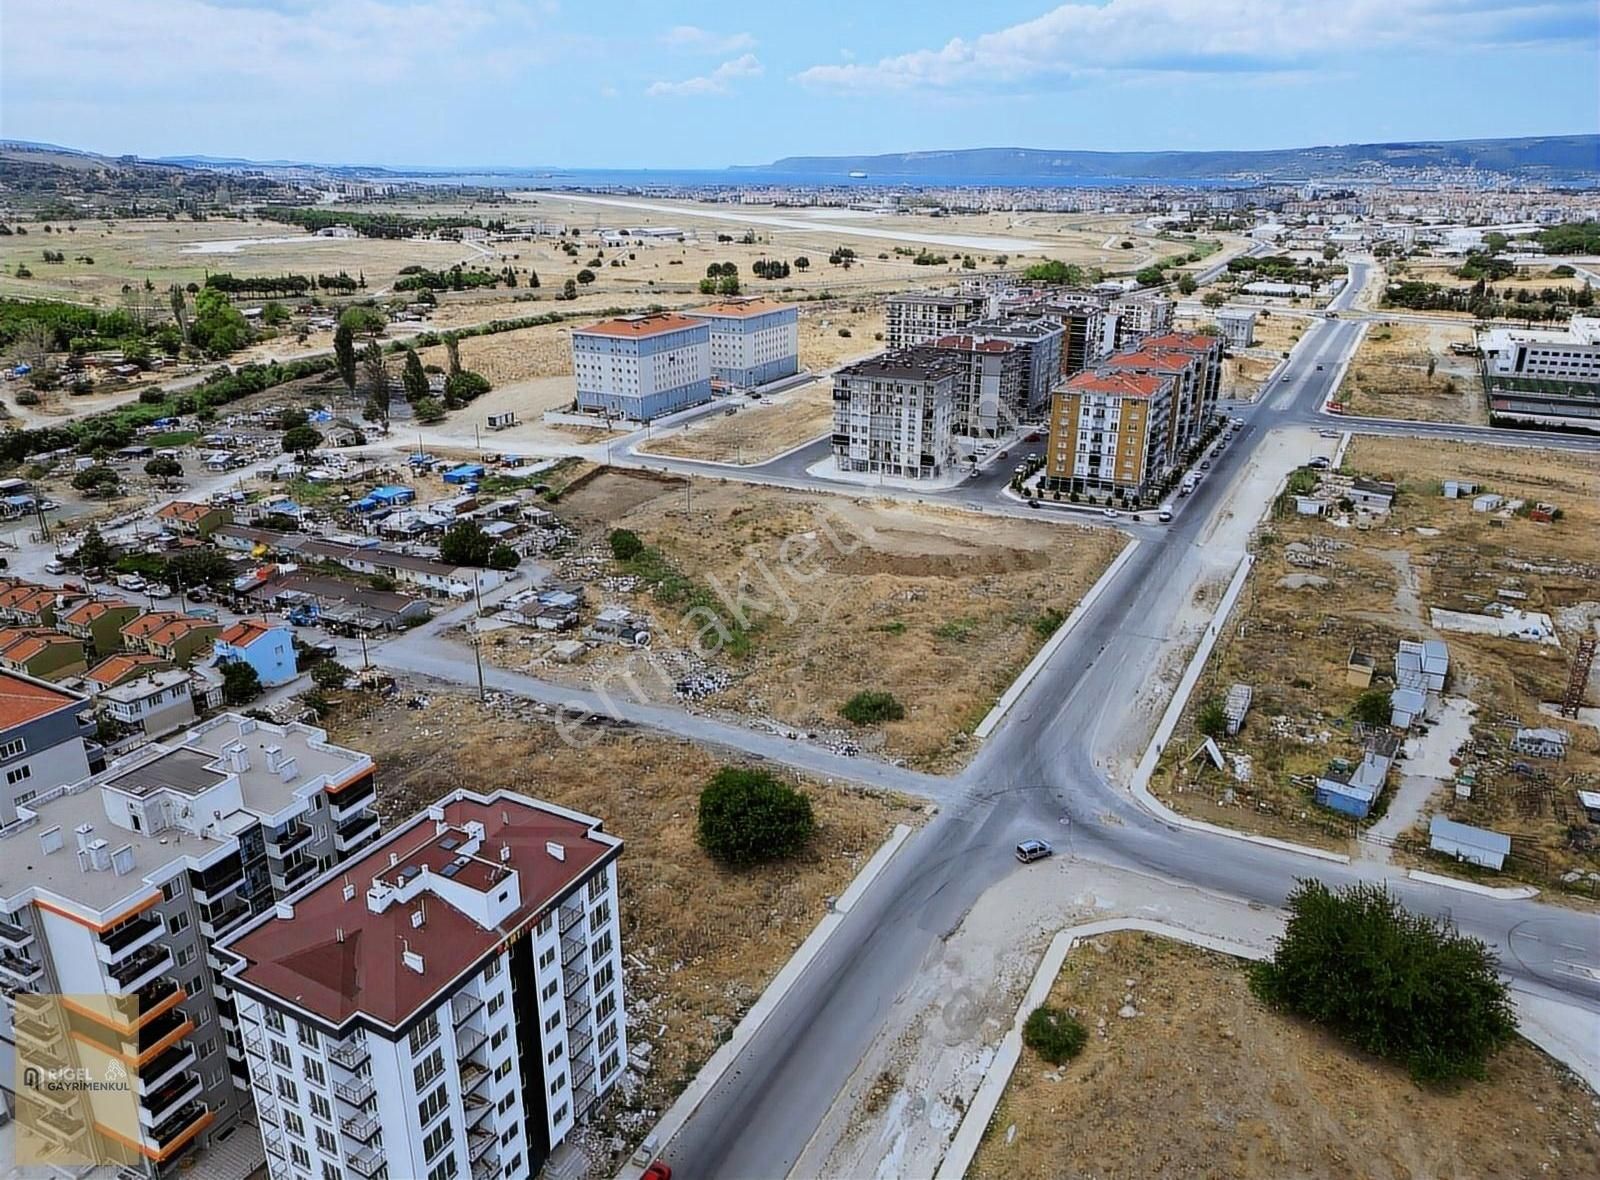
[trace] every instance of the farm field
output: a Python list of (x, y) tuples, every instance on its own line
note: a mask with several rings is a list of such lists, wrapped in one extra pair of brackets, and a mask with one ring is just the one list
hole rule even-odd
[[(580, 535), (580, 544), (555, 573), (590, 583), (591, 606), (620, 605), (656, 620), (648, 652), (603, 644), (572, 665), (550, 659), (550, 634), (517, 628), (494, 633), (485, 650), (497, 662), (551, 678), (666, 700), (685, 679), (701, 678), (701, 707), (756, 724), (823, 734), (829, 740), (937, 770), (964, 762), (972, 728), (1122, 547), (1122, 536), (1110, 530), (1006, 521), (945, 509), (609, 471), (564, 496), (556, 509)], [(858, 692), (889, 692), (905, 711), (900, 719), (856, 726), (844, 721), (839, 709)], [(615, 564), (602, 541), (613, 528), (631, 529), (651, 550), (644, 564)], [(656, 596), (635, 575), (643, 570), (652, 581), (667, 577), (670, 589)]]
[[(1074, 1012), (1092, 1031), (1084, 1051), (1065, 1066), (1053, 1068), (1026, 1047), (967, 1175), (972, 1180), (1093, 1176), (1104, 1180), (1225, 1176), (1240, 1180), (1464, 1180), (1492, 1176), (1584, 1177), (1600, 1169), (1595, 1093), (1556, 1062), (1520, 1037), (1490, 1061), (1487, 1079), (1445, 1091), (1420, 1088), (1401, 1069), (1358, 1053), (1304, 1022), (1268, 1010), (1250, 993), (1242, 963), (1222, 955), (1144, 934), (1118, 933), (1092, 939), (1070, 952), (1047, 1002)], [(1137, 1017), (1117, 1016), (1130, 993)]]
[(330, 740), (377, 752), (378, 810), (390, 824), (457, 788), (515, 790), (602, 818), (606, 830), (625, 841), (618, 874), (630, 1040), (652, 1045), (652, 1068), (632, 1098), (609, 1107), (610, 1125), (593, 1130), (597, 1145), (615, 1131), (631, 1147), (655, 1119), (642, 1112), (663, 1110), (711, 1054), (825, 912), (825, 898), (838, 895), (898, 823), (921, 823), (922, 810), (892, 796), (840, 785), (803, 784), (816, 813), (817, 833), (804, 854), (757, 870), (724, 870), (700, 849), (694, 838), (698, 792), (720, 765), (712, 755), (690, 744), (623, 731), (584, 734), (593, 744), (575, 747), (528, 703), (497, 697), (482, 705), (471, 696), (427, 690), (425, 707), (408, 708), (415, 685), (394, 698), (348, 692), (326, 721)]
[[(1152, 783), (1152, 790), (1180, 812), (1247, 830), (1348, 849), (1354, 828), (1349, 818), (1314, 805), (1310, 785), (1335, 757), (1357, 762), (1363, 745), (1351, 713), (1366, 687), (1346, 681), (1346, 667), (1353, 649), (1373, 659), (1372, 689), (1388, 692), (1397, 642), (1440, 638), (1450, 648), (1450, 672), (1443, 695), (1406, 746), (1371, 817), (1401, 843), (1425, 841), (1426, 821), (1436, 813), (1512, 836), (1511, 873), (1548, 884), (1575, 872), (1570, 884), (1588, 891), (1600, 869), (1600, 826), (1586, 821), (1575, 792), (1600, 789), (1600, 728), (1547, 715), (1542, 706), (1560, 699), (1568, 679), (1572, 649), (1600, 617), (1600, 458), (1436, 441), (1423, 450), (1406, 440), (1362, 438), (1351, 444), (1345, 470), (1399, 483), (1394, 512), (1365, 530), (1295, 513), (1290, 501), (1256, 534), (1256, 565)], [(1495, 603), (1550, 616), (1560, 646), (1434, 628), (1433, 608), (1476, 614)], [(1251, 684), (1255, 696), (1241, 733), (1218, 740), (1230, 768), (1218, 771), (1197, 757), (1199, 715), (1234, 683)], [(1568, 755), (1562, 760), (1519, 758), (1508, 747), (1518, 726), (1560, 728), (1570, 736)], [(1521, 511), (1475, 512), (1470, 498), (1446, 499), (1439, 492), (1444, 479), (1470, 480), (1482, 491), (1525, 502)], [(1526, 510), (1542, 500), (1560, 507), (1563, 516), (1548, 524), (1529, 519)], [(1458, 796), (1451, 784), (1462, 769), (1474, 779), (1470, 796)], [(1591, 677), (1586, 704), (1600, 704), (1600, 677)]]

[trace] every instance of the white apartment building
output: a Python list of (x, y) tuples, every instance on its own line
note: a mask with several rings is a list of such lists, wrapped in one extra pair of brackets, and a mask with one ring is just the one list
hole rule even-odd
[(1108, 310), (1108, 315), (1115, 318), (1114, 343), (1116, 349), (1129, 347), (1147, 336), (1167, 331), (1172, 323), (1173, 301), (1163, 296), (1150, 293), (1134, 293), (1115, 299)]
[[(130, 1175), (167, 1176), (220, 1135), (233, 1136), (249, 1091), (244, 1046), (214, 946), (222, 936), (377, 836), (372, 761), (367, 755), (329, 744), (321, 730), (305, 725), (274, 726), (227, 713), (168, 742), (148, 745), (89, 779), (43, 793), (18, 807), (18, 819), (0, 828), (0, 976), (6, 1000), (0, 1012), (0, 1095), (17, 1128), (18, 1155), (70, 1168), (89, 1162), (117, 1163)], [(66, 1093), (18, 1084), (18, 1063), (129, 1078), (132, 1094)]]
[(1254, 343), (1254, 334), (1258, 313), (1255, 309), (1241, 308), (1228, 308), (1217, 311), (1217, 323), (1223, 339), (1231, 349), (1244, 349), (1252, 347)]
[(364, 1180), (521, 1180), (537, 1173), (548, 1155), (618, 1082), (627, 1059), (615, 866), (622, 842), (601, 830), (600, 820), (505, 791), (486, 796), (462, 790), (431, 806), (355, 860), (316, 881), (225, 941), (226, 978), (236, 997), (271, 1180), (360, 1177)]
[(970, 323), (987, 316), (992, 297), (987, 293), (970, 291), (961, 293), (907, 293), (892, 295), (885, 301), (885, 341), (890, 350), (931, 343), (941, 338), (962, 333)]
[(711, 379), (734, 389), (756, 388), (795, 374), (798, 370), (798, 309), (763, 297), (729, 300), (688, 310), (684, 314), (692, 319), (704, 321), (709, 329)]
[(710, 330), (706, 322), (673, 312), (621, 316), (572, 331), (571, 341), (579, 411), (645, 421), (711, 400)]
[(964, 360), (956, 352), (930, 347), (915, 347), (886, 353), (841, 368), (834, 375), (833, 453), (840, 470), (906, 478), (936, 478), (944, 474), (956, 459), (955, 447), (957, 386), (967, 372)]
[(1582, 383), (1600, 383), (1600, 318), (1573, 316), (1566, 329), (1492, 329), (1478, 333), (1478, 347), (1490, 377), (1531, 378)]

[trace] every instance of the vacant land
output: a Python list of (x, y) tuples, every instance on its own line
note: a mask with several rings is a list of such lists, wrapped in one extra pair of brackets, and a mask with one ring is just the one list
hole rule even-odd
[[(608, 644), (571, 667), (547, 660), (548, 633), (499, 635), (490, 650), (501, 662), (623, 691), (622, 674), (632, 674), (634, 690), (652, 699), (670, 699), (680, 681), (706, 675), (696, 695), (712, 709), (763, 724), (818, 733), (933, 769), (962, 762), (971, 729), (1118, 552), (1124, 538), (1109, 530), (1047, 525), (897, 503), (608, 472), (565, 496), (557, 509), (585, 540), (557, 573), (589, 580), (595, 603), (626, 605), (656, 619), (649, 658)], [(842, 704), (863, 690), (889, 692), (904, 708), (904, 717), (878, 726), (852, 727), (839, 715)], [(619, 567), (599, 542), (612, 527), (633, 530), (652, 551), (643, 561)], [(664, 578), (669, 589), (656, 596), (647, 586)]]
[(692, 459), (741, 464), (762, 463), (797, 446), (811, 441), (829, 431), (833, 409), (831, 380), (823, 377), (781, 394), (767, 403), (741, 410), (731, 415), (714, 414), (643, 445), (640, 450)]
[[(1180, 811), (1254, 831), (1345, 846), (1351, 831), (1349, 822), (1312, 804), (1311, 788), (1332, 757), (1358, 760), (1362, 743), (1350, 713), (1363, 688), (1346, 683), (1346, 664), (1353, 649), (1374, 659), (1374, 689), (1392, 689), (1393, 658), (1398, 640), (1444, 639), (1452, 657), (1446, 695), (1468, 699), (1478, 708), (1459, 758), (1477, 779), (1470, 798), (1457, 798), (1448, 778), (1415, 810), (1419, 827), (1435, 812), (1512, 835), (1514, 873), (1547, 882), (1568, 871), (1600, 871), (1600, 825), (1589, 824), (1577, 804), (1576, 791), (1600, 789), (1600, 733), (1588, 726), (1541, 715), (1540, 704), (1558, 699), (1567, 683), (1571, 651), (1600, 613), (1600, 459), (1579, 454), (1437, 442), (1423, 449), (1404, 439), (1358, 439), (1350, 449), (1345, 469), (1400, 483), (1395, 512), (1366, 531), (1283, 511), (1256, 537), (1257, 564), (1152, 784), (1160, 796)], [(1551, 615), (1562, 647), (1433, 630), (1430, 607), (1478, 613), (1495, 602)], [(1241, 734), (1220, 741), (1225, 753), (1244, 761), (1219, 772), (1197, 757), (1196, 717), (1234, 683), (1252, 684), (1256, 696)], [(1562, 727), (1572, 738), (1569, 757), (1559, 762), (1510, 754), (1508, 740), (1517, 725)], [(1475, 513), (1470, 499), (1446, 500), (1439, 492), (1444, 479), (1465, 479), (1526, 506), (1521, 512)], [(1555, 503), (1565, 515), (1549, 524), (1527, 519), (1526, 508), (1539, 501)], [(1597, 681), (1591, 680), (1589, 703), (1597, 703)], [(1394, 785), (1374, 811), (1383, 814)]]
[[(1230, 351), (1224, 362), (1221, 396), (1238, 400), (1253, 400), (1261, 390), (1262, 383), (1305, 332), (1308, 323), (1303, 317), (1272, 313), (1263, 311), (1256, 321), (1254, 345), (1248, 349)], [(1208, 313), (1198, 316), (1182, 318), (1181, 326), (1190, 330), (1216, 322), (1214, 316)]]
[(391, 825), (453, 789), (512, 789), (599, 817), (626, 844), (618, 868), (630, 1043), (652, 1045), (652, 1068), (634, 1096), (611, 1109), (631, 1146), (706, 1060), (825, 912), (825, 898), (838, 895), (898, 822), (917, 823), (921, 812), (892, 797), (837, 786), (806, 788), (817, 814), (818, 834), (804, 855), (768, 868), (736, 872), (721, 868), (700, 850), (694, 838), (698, 792), (720, 763), (691, 744), (623, 731), (584, 734), (585, 747), (566, 743), (555, 726), (527, 703), (495, 697), (486, 706), (459, 694), (430, 694), (421, 708), (407, 708), (408, 698), (352, 693), (327, 721), (331, 740), (378, 752), (378, 809)]
[[(1026, 1048), (967, 1175), (974, 1180), (1071, 1177), (1120, 1178), (1225, 1176), (1241, 1180), (1350, 1178), (1354, 1180), (1467, 1180), (1495, 1176), (1583, 1178), (1600, 1170), (1596, 1095), (1551, 1058), (1520, 1038), (1492, 1059), (1487, 1080), (1447, 1091), (1418, 1088), (1401, 1069), (1355, 1052), (1311, 1026), (1263, 1007), (1249, 992), (1243, 966), (1232, 958), (1146, 935), (1118, 934), (1095, 939), (1070, 953), (1050, 994), (1050, 1003), (1074, 1011), (1092, 1034), (1079, 1058), (1054, 1068)], [(1123, 1019), (1116, 1014), (1130, 1001), (1139, 1015)]]
[(1365, 416), (1486, 425), (1488, 415), (1474, 356), (1452, 353), (1451, 345), (1472, 345), (1473, 335), (1470, 325), (1390, 321), (1371, 325), (1345, 377), (1339, 393), (1347, 413)]

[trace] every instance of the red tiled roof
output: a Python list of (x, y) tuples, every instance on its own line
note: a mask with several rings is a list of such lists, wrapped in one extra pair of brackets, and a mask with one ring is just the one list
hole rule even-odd
[(173, 501), (162, 507), (156, 514), (158, 518), (184, 521), (188, 523), (197, 523), (217, 509), (207, 504), (183, 501)]
[(80, 698), (0, 669), (0, 731), (9, 730), (68, 706), (80, 703)]
[(755, 298), (746, 300), (728, 300), (686, 310), (684, 314), (690, 317), (698, 316), (744, 318), (765, 314), (782, 309), (787, 305), (780, 302), (763, 298)]
[(1222, 337), (1199, 333), (1189, 333), (1174, 332), (1146, 338), (1140, 343), (1147, 348), (1189, 350), (1204, 352), (1220, 348), (1222, 344)]
[(1119, 368), (1151, 368), (1175, 371), (1180, 371), (1197, 363), (1197, 358), (1193, 353), (1149, 347), (1147, 342), (1137, 351), (1114, 354), (1105, 360), (1104, 365)]
[(0, 594), (0, 608), (7, 608), (12, 607), (34, 594), (38, 593), (43, 588), (33, 584), (24, 582), (16, 584)]
[(82, 603), (61, 617), (60, 621), (77, 626), (88, 625), (111, 611), (129, 609), (133, 604), (113, 599), (100, 599)]
[(152, 646), (166, 646), (194, 632), (208, 629), (214, 634), (220, 630), (220, 625), (202, 619), (186, 616), (181, 616), (146, 636)]
[(698, 321), (682, 314), (663, 312), (605, 320), (574, 330), (575, 334), (598, 335), (622, 338), (639, 339), (677, 330), (704, 326)]
[(268, 634), (276, 628), (265, 619), (253, 618), (239, 620), (221, 632), (217, 637), (218, 641), (235, 647), (243, 647)]
[(184, 616), (176, 612), (166, 611), (156, 611), (143, 613), (126, 624), (119, 631), (125, 638), (143, 638)]
[(43, 588), (35, 591), (31, 594), (10, 604), (13, 609), (19, 612), (36, 613), (46, 606), (52, 606), (55, 602), (59, 591), (47, 588)]
[[(612, 851), (612, 844), (589, 838), (589, 826), (514, 795), (500, 794), (489, 799), (457, 798), (444, 804), (445, 821), (457, 829), (474, 820), (486, 827), (479, 858), (455, 874), (454, 881), (479, 890), (499, 867), (500, 847), (509, 847), (509, 863), (518, 873), (522, 904), (496, 929), (486, 929), (433, 893), (426, 892), (425, 923), (419, 930), (410, 921), (417, 904), (391, 903), (382, 914), (369, 910), (365, 895), (375, 876), (390, 880), (408, 866), (426, 866), (431, 874), (441, 871), (457, 855), (439, 844), (446, 837), (424, 813), (405, 828), (383, 838), (358, 859), (344, 865), (292, 901), (293, 918), (272, 917), (227, 946), (248, 961), (236, 978), (337, 1024), (359, 1011), (393, 1028), (424, 1008), (507, 937), (534, 924), (558, 897)], [(424, 956), (424, 972), (418, 973), (401, 962), (406, 945)], [(549, 841), (563, 844), (565, 859), (558, 861), (545, 850)], [(347, 879), (356, 889), (348, 901), (342, 895)]]
[(61, 633), (47, 630), (36, 630), (23, 636), (19, 640), (0, 651), (0, 657), (15, 663), (23, 663), (51, 647), (69, 644), (82, 650), (80, 642), (74, 638)]
[(110, 688), (143, 673), (170, 667), (169, 661), (153, 655), (142, 653), (122, 653), (108, 657), (86, 672), (83, 676), (103, 688)]
[(1102, 373), (1085, 371), (1075, 375), (1067, 381), (1066, 388), (1070, 391), (1110, 394), (1128, 397), (1147, 398), (1154, 396), (1168, 383), (1155, 375), (1126, 372)]

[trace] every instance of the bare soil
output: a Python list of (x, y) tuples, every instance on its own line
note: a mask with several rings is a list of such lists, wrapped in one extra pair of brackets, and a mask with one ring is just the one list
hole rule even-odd
[(1344, 379), (1338, 396), (1350, 414), (1412, 420), (1454, 422), (1487, 425), (1487, 410), (1474, 356), (1453, 354), (1450, 345), (1473, 343), (1472, 325), (1390, 321), (1372, 323)]
[(694, 745), (622, 730), (584, 731), (585, 746), (573, 745), (531, 704), (493, 696), (486, 706), (468, 695), (425, 692), (423, 708), (409, 708), (410, 689), (395, 698), (350, 692), (325, 722), (332, 741), (377, 752), (379, 811), (389, 820), (406, 817), (455, 788), (512, 789), (596, 816), (625, 843), (618, 870), (630, 1043), (653, 1046), (652, 1067), (637, 1090), (610, 1109), (630, 1147), (694, 1075), (825, 912), (826, 897), (838, 895), (897, 823), (919, 823), (922, 811), (891, 795), (839, 785), (802, 784), (815, 809), (818, 833), (805, 853), (791, 860), (751, 871), (729, 871), (707, 857), (694, 840), (698, 791), (721, 763)]
[(698, 460), (742, 464), (760, 464), (829, 432), (832, 419), (832, 381), (827, 378), (820, 378), (781, 394), (764, 404), (741, 410), (731, 415), (715, 414), (640, 446), (639, 450)]
[[(1225, 956), (1142, 934), (1119, 934), (1097, 938), (1069, 954), (1048, 1002), (1073, 1011), (1092, 1030), (1087, 1048), (1066, 1066), (1052, 1067), (1026, 1047), (967, 1176), (975, 1180), (1228, 1176), (1238, 1180), (1418, 1180), (1475, 1180), (1480, 1177), (1586, 1178), (1600, 1172), (1600, 1100), (1566, 1069), (1520, 1038), (1491, 1061), (1488, 1080), (1445, 1091), (1420, 1088), (1400, 1069), (1354, 1052), (1318, 1029), (1265, 1008), (1250, 994), (1242, 964)], [(1138, 1017), (1117, 1016), (1131, 993)]]

